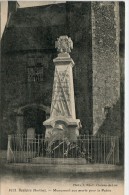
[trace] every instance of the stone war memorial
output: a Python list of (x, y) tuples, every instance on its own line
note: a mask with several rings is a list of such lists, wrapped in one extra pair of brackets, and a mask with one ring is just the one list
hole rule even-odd
[(56, 57), (53, 61), (55, 65), (55, 72), (54, 77), (53, 92), (51, 106), (50, 118), (45, 121), (44, 124), (46, 127), (46, 132), (45, 139), (50, 138), (54, 136), (54, 140), (59, 138), (63, 139), (65, 138), (71, 140), (77, 140), (77, 138), (79, 134), (79, 129), (81, 126), (80, 120), (76, 119), (75, 106), (74, 94), (73, 77), (72, 68), (74, 67), (74, 63), (69, 54), (73, 48), (73, 43), (71, 39), (66, 36), (62, 36), (58, 38), (58, 40), (55, 45), (59, 53), (57, 59)]
[(66, 36), (60, 36), (55, 43), (55, 48), (56, 46), (58, 52), (58, 57), (53, 60), (55, 67), (54, 81), (53, 88), (53, 92), (51, 106), (50, 118), (45, 121), (44, 124), (46, 128), (46, 131), (45, 138), (49, 143), (49, 147), (54, 141), (61, 140), (66, 143), (70, 145), (70, 142), (76, 142), (77, 138), (79, 135), (79, 130), (81, 127), (81, 123), (79, 119), (76, 119), (75, 105), (74, 94), (73, 75), (72, 68), (74, 67), (74, 63), (69, 54), (73, 48), (73, 43), (71, 39)]

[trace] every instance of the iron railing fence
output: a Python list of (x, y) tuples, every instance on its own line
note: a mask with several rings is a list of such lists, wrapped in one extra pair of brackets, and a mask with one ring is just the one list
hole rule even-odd
[(27, 163), (31, 162), (38, 157), (54, 159), (58, 158), (66, 160), (71, 158), (76, 159), (85, 159), (85, 163), (91, 163), (112, 164), (119, 164), (119, 137), (115, 136), (79, 136), (77, 140), (71, 141), (65, 140), (67, 139), (57, 140), (52, 142), (44, 140), (44, 135), (37, 135), (33, 138), (28, 138), (27, 135), (9, 135), (8, 138), (8, 143), (7, 158), (8, 162), (17, 163)]

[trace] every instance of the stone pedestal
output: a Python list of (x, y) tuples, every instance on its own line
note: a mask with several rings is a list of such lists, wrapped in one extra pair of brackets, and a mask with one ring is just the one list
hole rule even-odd
[(72, 46), (72, 42), (71, 39), (66, 36), (61, 36), (56, 43), (56, 47), (57, 47), (59, 52), (58, 57), (53, 60), (53, 61), (55, 65), (55, 71), (53, 89), (53, 93), (51, 107), (50, 118), (43, 123), (46, 128), (46, 133), (45, 138), (54, 140), (67, 138), (70, 140), (76, 140), (78, 135), (79, 135), (80, 121), (79, 119), (76, 119), (75, 106), (74, 94), (73, 77), (72, 69), (74, 65), (74, 63), (69, 54), (70, 50)]
[(43, 123), (46, 127), (46, 131), (45, 138), (47, 140), (51, 139), (52, 141), (57, 140), (64, 139), (68, 138), (67, 139), (72, 141), (76, 141), (76, 140), (79, 135), (80, 121), (79, 119), (75, 119), (62, 117), (61, 116), (59, 117), (51, 118), (47, 120)]

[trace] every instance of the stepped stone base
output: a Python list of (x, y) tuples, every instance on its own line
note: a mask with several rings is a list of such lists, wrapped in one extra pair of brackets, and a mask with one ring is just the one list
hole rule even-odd
[(75, 165), (82, 165), (86, 164), (86, 159), (84, 158), (51, 158), (39, 157), (35, 157), (37, 158), (33, 158), (31, 163), (38, 164), (60, 164), (64, 165), (62, 164)]

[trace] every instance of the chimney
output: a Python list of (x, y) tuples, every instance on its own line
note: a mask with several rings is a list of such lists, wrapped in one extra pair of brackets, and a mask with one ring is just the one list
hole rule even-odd
[(8, 1), (8, 19), (12, 12), (13, 13), (17, 11), (17, 10), (20, 6), (17, 1)]

